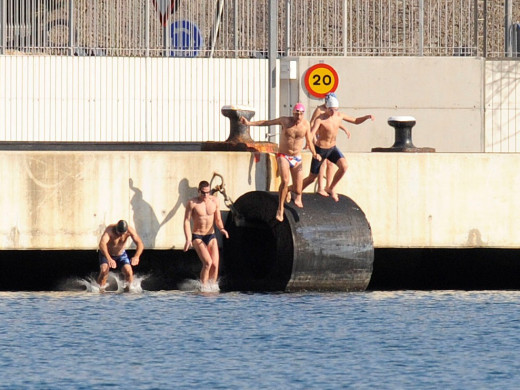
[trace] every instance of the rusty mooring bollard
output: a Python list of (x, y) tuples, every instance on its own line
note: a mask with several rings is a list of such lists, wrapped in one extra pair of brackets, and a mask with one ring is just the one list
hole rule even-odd
[(253, 109), (242, 106), (238, 106), (226, 105), (221, 108), (221, 113), (230, 120), (230, 133), (226, 141), (221, 142), (217, 141), (210, 141), (202, 143), (201, 150), (206, 151), (245, 151), (271, 153), (276, 153), (278, 146), (276, 143), (266, 142), (255, 142), (250, 135), (249, 127), (241, 123), (240, 119), (242, 116), (249, 120), (254, 116), (255, 112)]
[(372, 148), (372, 152), (435, 152), (434, 148), (425, 147), (419, 148), (414, 146), (412, 140), (412, 128), (416, 123), (416, 118), (409, 116), (396, 116), (388, 118), (388, 124), (395, 128), (395, 142), (391, 147), (387, 148), (380, 147)]

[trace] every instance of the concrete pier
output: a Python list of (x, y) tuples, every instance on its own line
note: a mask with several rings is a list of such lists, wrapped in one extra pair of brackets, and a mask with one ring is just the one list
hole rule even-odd
[[(249, 191), (276, 191), (279, 183), (274, 155), (244, 152), (97, 152), (3, 151), (0, 155), (0, 167), (3, 176), (0, 200), (0, 250), (96, 250), (99, 238), (105, 226), (123, 218), (136, 227), (148, 249), (182, 249), (184, 242), (182, 224), (185, 201), (196, 194), (196, 186), (201, 179), (209, 180), (215, 170), (225, 178), (227, 194), (234, 199)], [(520, 248), (520, 213), (515, 194), (520, 193), (520, 177), (515, 170), (520, 164), (520, 154), (441, 153), (349, 153), (347, 157), (349, 168), (337, 191), (354, 200), (364, 212), (371, 226), (375, 248)], [(304, 172), (309, 169), (311, 154), (303, 153)], [(219, 195), (224, 213), (228, 209)]]

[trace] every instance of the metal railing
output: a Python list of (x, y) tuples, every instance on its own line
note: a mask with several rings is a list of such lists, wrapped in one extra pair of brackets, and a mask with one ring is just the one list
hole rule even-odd
[[(247, 58), (267, 58), (270, 25), (269, 0), (126, 0), (122, 1), (100, 0), (0, 0), (0, 52), (11, 54), (18, 53), (91, 56), (141, 56)], [(517, 0), (278, 0), (278, 51), (280, 56), (465, 56), (506, 57), (517, 56), (520, 51), (519, 27), (520, 7)]]

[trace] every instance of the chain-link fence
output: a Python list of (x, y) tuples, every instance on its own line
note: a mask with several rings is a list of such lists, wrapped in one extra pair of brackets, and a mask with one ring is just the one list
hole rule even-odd
[(154, 56), (242, 58), (266, 58), (271, 25), (276, 21), (279, 56), (461, 56), (514, 57), (520, 55), (520, 5), (511, 0), (278, 0), (278, 16), (269, 15), (269, 0), (50, 0), (0, 0), (0, 52), (11, 53), (93, 56)]

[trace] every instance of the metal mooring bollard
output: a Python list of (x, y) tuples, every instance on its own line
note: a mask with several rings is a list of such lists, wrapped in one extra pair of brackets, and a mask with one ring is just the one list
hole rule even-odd
[(412, 129), (416, 122), (416, 118), (409, 116), (396, 116), (388, 118), (388, 124), (395, 128), (395, 142), (391, 147), (387, 148), (380, 147), (372, 148), (372, 152), (435, 152), (434, 148), (425, 147), (419, 148), (414, 146), (412, 140)]
[(276, 143), (266, 142), (256, 142), (251, 138), (249, 127), (241, 123), (240, 119), (242, 116), (249, 120), (254, 116), (255, 111), (249, 107), (228, 105), (221, 107), (221, 114), (229, 119), (230, 127), (230, 133), (226, 141), (213, 141), (203, 142), (201, 146), (201, 151), (245, 151), (267, 153), (276, 153), (278, 149), (278, 145)]

